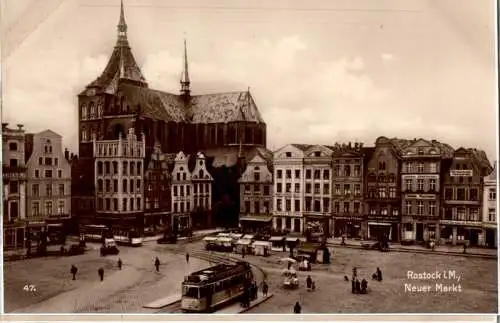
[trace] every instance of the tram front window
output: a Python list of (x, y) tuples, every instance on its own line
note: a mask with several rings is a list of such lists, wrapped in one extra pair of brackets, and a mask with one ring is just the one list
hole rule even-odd
[(194, 287), (184, 286), (183, 289), (183, 296), (189, 297), (192, 298), (199, 298), (199, 289), (198, 287)]

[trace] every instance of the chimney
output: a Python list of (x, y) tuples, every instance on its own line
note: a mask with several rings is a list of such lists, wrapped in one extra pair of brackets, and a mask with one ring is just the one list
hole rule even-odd
[(69, 161), (70, 155), (68, 148), (65, 148), (64, 155), (66, 160)]
[(23, 124), (17, 124), (18, 129), (19, 131), (23, 130)]

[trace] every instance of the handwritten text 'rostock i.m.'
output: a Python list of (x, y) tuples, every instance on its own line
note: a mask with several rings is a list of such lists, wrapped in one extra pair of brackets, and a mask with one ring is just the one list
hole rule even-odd
[[(407, 280), (419, 281), (419, 284), (413, 283), (405, 283), (404, 286), (405, 292), (410, 293), (429, 293), (433, 292), (438, 293), (462, 293), (462, 287), (460, 283), (462, 277), (454, 270), (444, 270), (446, 271), (420, 272), (407, 271)], [(431, 284), (428, 283), (422, 284), (423, 281), (436, 281)]]

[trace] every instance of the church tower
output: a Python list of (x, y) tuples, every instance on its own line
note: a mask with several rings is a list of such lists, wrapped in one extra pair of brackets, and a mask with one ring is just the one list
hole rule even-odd
[(190, 81), (188, 68), (187, 49), (186, 40), (184, 40), (184, 56), (183, 60), (184, 64), (180, 82), (181, 86), (181, 88), (180, 93), (186, 103), (189, 101), (190, 97)]

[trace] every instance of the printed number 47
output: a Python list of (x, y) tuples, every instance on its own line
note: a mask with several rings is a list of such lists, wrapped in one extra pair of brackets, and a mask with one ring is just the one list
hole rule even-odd
[(36, 290), (36, 286), (34, 285), (25, 285), (23, 288), (24, 291), (29, 292), (35, 292)]

